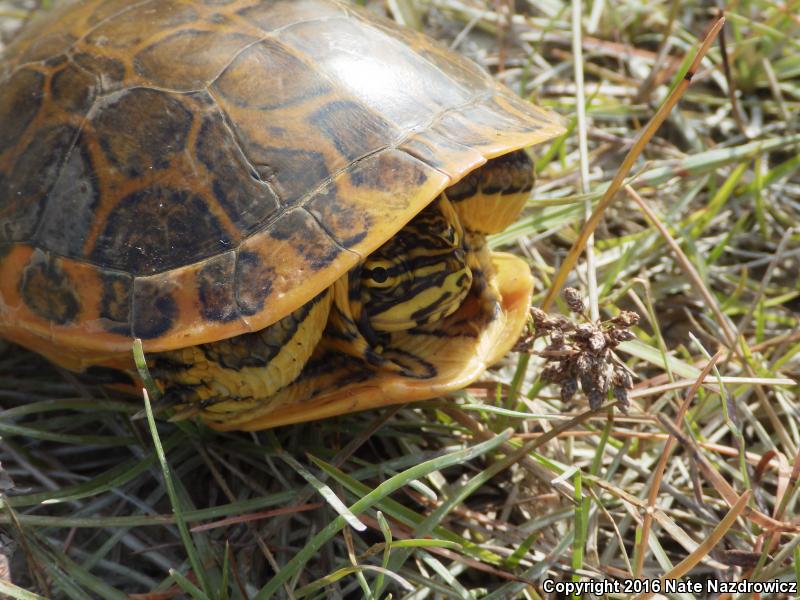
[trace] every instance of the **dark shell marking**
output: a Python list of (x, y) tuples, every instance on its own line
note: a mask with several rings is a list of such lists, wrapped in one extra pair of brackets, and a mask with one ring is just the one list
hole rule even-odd
[[(300, 150), (287, 147), (267, 147), (251, 142), (248, 146), (248, 151), (261, 180), (269, 182), (284, 206), (293, 206), (311, 190), (316, 188), (331, 177), (324, 155), (320, 152), (310, 149), (304, 149)], [(300, 170), (297, 165), (303, 165)]]
[(301, 254), (312, 270), (318, 270), (331, 263), (340, 252), (340, 248), (327, 239), (306, 235), (308, 214), (302, 210), (294, 210), (286, 214), (284, 218), (277, 222), (270, 231), (270, 235), (274, 240), (287, 241)]
[(93, 86), (96, 79), (76, 65), (67, 63), (64, 68), (54, 74), (50, 83), (50, 88), (53, 99), (64, 111), (83, 115), (88, 111), (95, 98), (95, 90)]
[(79, 298), (74, 283), (62, 268), (60, 259), (47, 255), (40, 251), (36, 251), (28, 265), (24, 270), (20, 284), (20, 295), (30, 310), (44, 319), (61, 325), (75, 321), (80, 309)]
[(127, 274), (110, 272), (106, 271), (101, 276), (102, 294), (99, 314), (101, 318), (109, 320), (106, 329), (125, 335), (131, 334), (131, 307), (133, 278)]
[(63, 167), (50, 193), (34, 239), (40, 247), (64, 256), (81, 255), (84, 242), (93, 223), (100, 192), (90, 154), (79, 138)]
[(79, 53), (72, 57), (73, 62), (85, 71), (94, 75), (98, 86), (103, 92), (112, 91), (115, 86), (125, 78), (125, 65), (120, 61), (110, 57), (85, 53)]
[(210, 321), (228, 322), (238, 318), (239, 314), (234, 290), (230, 283), (235, 279), (236, 261), (236, 253), (232, 251), (209, 259), (197, 274), (197, 281), (198, 295), (201, 305), (201, 311), (204, 318)]
[(192, 112), (179, 100), (163, 92), (145, 89), (132, 89), (107, 100), (92, 121), (102, 147), (109, 161), (128, 178), (140, 177), (148, 170), (162, 170), (169, 167), (173, 156), (184, 151), (193, 117)]
[(340, 101), (327, 104), (310, 115), (308, 119), (311, 126), (326, 135), (339, 153), (347, 162), (351, 162), (365, 155), (370, 149), (381, 148), (387, 139), (391, 140), (399, 135), (399, 130), (388, 123), (358, 103), (350, 101)]
[(230, 249), (232, 245), (216, 217), (209, 209), (204, 199), (185, 189), (174, 189), (157, 185), (134, 193), (123, 199), (109, 217), (95, 245), (92, 257), (96, 262), (118, 270), (140, 275), (153, 274), (213, 256)]
[(177, 304), (171, 290), (164, 287), (157, 277), (150, 279), (138, 278), (134, 280), (134, 296), (132, 321), (133, 325), (132, 335), (145, 340), (152, 339), (166, 334), (172, 327), (178, 312)]
[(0, 189), (0, 241), (25, 241), (31, 238), (44, 210), (47, 194), (55, 183), (58, 176), (62, 158), (72, 147), (78, 130), (64, 124), (45, 129), (27, 146), (16, 160), (12, 169), (14, 176), (5, 178)]
[(38, 112), (44, 95), (44, 76), (40, 73), (31, 69), (24, 69), (17, 72), (7, 81), (2, 82), (4, 93), (0, 94), (0, 145), (0, 154), (13, 145), (17, 143), (22, 134), (31, 123)]
[(254, 315), (263, 308), (265, 300), (271, 294), (275, 270), (269, 265), (265, 265), (258, 254), (250, 252), (240, 252), (237, 258), (235, 280), (237, 305), (243, 315)]
[(214, 196), (242, 236), (246, 236), (279, 211), (280, 206), (277, 195), (259, 174), (251, 172), (251, 168), (240, 148), (230, 135), (219, 114), (212, 114), (205, 119), (200, 129), (196, 146), (197, 158), (213, 176), (212, 188)]

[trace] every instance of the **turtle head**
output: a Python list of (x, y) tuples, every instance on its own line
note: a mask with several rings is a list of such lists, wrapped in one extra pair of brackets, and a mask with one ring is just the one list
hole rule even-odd
[(372, 329), (377, 333), (401, 331), (440, 320), (456, 311), (469, 291), (472, 281), (472, 273), (468, 265), (463, 232), (457, 216), (450, 203), (441, 196), (420, 213), (389, 241), (367, 257), (361, 268), (359, 286), (363, 313)]

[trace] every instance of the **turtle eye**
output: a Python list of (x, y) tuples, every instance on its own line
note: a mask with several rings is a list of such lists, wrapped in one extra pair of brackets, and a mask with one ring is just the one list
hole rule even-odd
[(391, 270), (392, 265), (387, 261), (369, 261), (369, 265), (362, 270), (362, 280), (365, 285), (374, 288), (380, 288), (384, 289), (392, 287), (396, 284), (396, 277), (392, 276)]
[(375, 283), (384, 283), (388, 278), (388, 274), (385, 268), (381, 267), (377, 267), (372, 270), (370, 275), (372, 279)]

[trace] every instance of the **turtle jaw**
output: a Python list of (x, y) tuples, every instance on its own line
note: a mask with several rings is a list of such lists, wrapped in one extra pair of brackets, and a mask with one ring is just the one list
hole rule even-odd
[[(305, 401), (311, 391), (300, 381), (282, 392), (270, 406), (217, 420), (204, 416), (208, 426), (218, 430), (258, 430), (330, 417), (357, 411), (434, 398), (465, 387), (476, 380), (484, 371), (510, 351), (526, 324), (534, 281), (527, 265), (522, 259), (507, 253), (492, 253), (493, 274), (490, 283), (499, 293), (493, 309), (482, 305), (481, 298), (470, 297), (458, 311), (446, 319), (438, 329), (432, 329), (430, 334), (415, 335), (412, 343), (414, 352), (436, 369), (434, 377), (420, 378), (377, 370), (370, 373), (347, 364), (325, 373), (326, 388)], [(318, 363), (325, 363), (327, 357), (321, 349), (321, 354), (315, 357)], [(483, 319), (476, 319), (476, 311), (483, 311)], [(476, 322), (481, 323), (476, 332)]]

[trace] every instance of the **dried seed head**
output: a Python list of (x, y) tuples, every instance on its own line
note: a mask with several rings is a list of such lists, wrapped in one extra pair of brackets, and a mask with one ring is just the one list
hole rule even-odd
[(577, 356), (575, 362), (576, 372), (582, 375), (587, 374), (591, 371), (592, 367), (592, 361), (586, 353), (582, 353)]
[(594, 410), (602, 406), (603, 402), (605, 398), (605, 394), (599, 390), (593, 388), (587, 395), (589, 403), (591, 409)]
[(579, 291), (574, 288), (569, 287), (564, 289), (563, 296), (570, 311), (580, 314), (585, 311), (585, 305), (582, 297)]
[(597, 389), (594, 378), (590, 373), (586, 373), (579, 376), (581, 387), (584, 393), (588, 395), (593, 390)]
[(545, 355), (551, 358), (560, 358), (571, 352), (571, 348), (563, 343), (552, 343), (545, 347), (543, 351), (542, 350), (542, 355)]
[(585, 304), (576, 288), (566, 288), (563, 293), (569, 309), (582, 317), (582, 322), (573, 321), (562, 315), (550, 315), (537, 308), (532, 308), (530, 321), (535, 328), (535, 333), (529, 329), (522, 337), (518, 345), (524, 351), (531, 352), (534, 339), (545, 336), (549, 337), (549, 344), (538, 354), (546, 359), (546, 363), (541, 375), (541, 381), (558, 385), (562, 401), (566, 404), (572, 400), (580, 388), (587, 397), (590, 405), (594, 409), (602, 405), (611, 389), (621, 410), (626, 411), (629, 405), (628, 390), (634, 386), (631, 374), (615, 358), (612, 351), (620, 342), (634, 339), (634, 334), (628, 329), (639, 322), (638, 314), (623, 310), (618, 316), (606, 321), (590, 322), (585, 314)]
[(594, 352), (598, 352), (604, 349), (606, 345), (606, 338), (602, 331), (595, 331), (589, 336), (588, 341), (589, 346)]
[(574, 396), (578, 390), (578, 385), (577, 381), (574, 377), (566, 380), (563, 384), (561, 388), (560, 394), (562, 401), (566, 404), (571, 402)]
[(542, 372), (541, 377), (543, 381), (553, 383), (559, 383), (563, 381), (567, 374), (563, 370), (563, 365), (557, 361), (546, 365)]
[(622, 311), (618, 316), (611, 319), (612, 323), (626, 327), (630, 327), (638, 324), (639, 320), (639, 316), (637, 313), (630, 311)]
[(612, 378), (612, 383), (614, 386), (621, 387), (627, 389), (632, 389), (633, 385), (633, 381), (630, 373), (626, 370), (620, 367), (615, 367)]
[(569, 332), (574, 331), (576, 327), (575, 324), (565, 317), (561, 315), (557, 315), (555, 318), (556, 323), (556, 327), (557, 327), (564, 332)]
[(635, 339), (635, 334), (627, 329), (613, 329), (608, 333), (614, 346), (621, 342), (625, 341), (629, 341)]
[(630, 406), (630, 403), (627, 390), (621, 387), (613, 387), (613, 393), (615, 398), (618, 402), (618, 406), (622, 412), (627, 413)]
[(600, 372), (595, 375), (594, 380), (595, 385), (600, 391), (605, 392), (609, 389), (611, 382), (611, 377), (609, 373), (605, 372), (607, 370), (604, 369)]
[(540, 309), (535, 307), (531, 307), (530, 312), (532, 318), (537, 329), (541, 327), (546, 321), (550, 319), (549, 315), (545, 312)]

